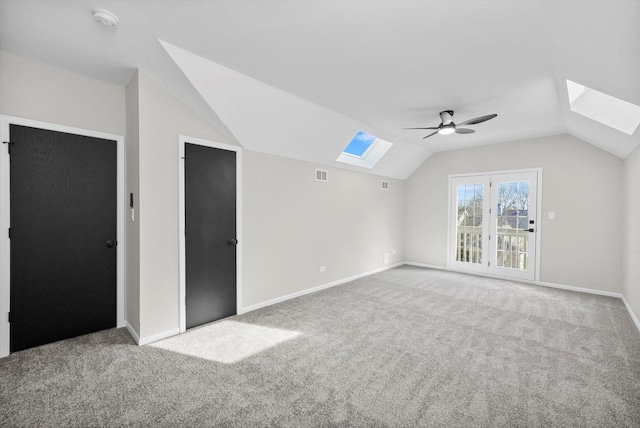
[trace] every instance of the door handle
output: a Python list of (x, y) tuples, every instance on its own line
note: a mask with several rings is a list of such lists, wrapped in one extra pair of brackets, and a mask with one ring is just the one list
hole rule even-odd
[(237, 239), (233, 238), (228, 241), (228, 245), (234, 246), (238, 244), (239, 241)]
[(534, 232), (534, 230), (535, 229), (532, 228), (528, 229), (528, 232)]
[(112, 241), (107, 241), (105, 245), (106, 245), (107, 248), (111, 248), (114, 247), (115, 243)]

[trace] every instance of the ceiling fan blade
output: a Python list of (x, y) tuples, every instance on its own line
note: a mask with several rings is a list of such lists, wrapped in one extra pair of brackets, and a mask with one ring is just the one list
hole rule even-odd
[(496, 114), (489, 114), (491, 115), (487, 115), (468, 120), (464, 122), (456, 124), (459, 126), (464, 125), (473, 125), (481, 123), (496, 117), (498, 115)]
[(456, 128), (455, 133), (462, 134), (468, 134), (476, 132), (474, 131), (476, 130), (465, 128)]
[(429, 129), (436, 130), (439, 128), (437, 127), (424, 127), (422, 128), (402, 128), (405, 129)]
[(436, 131), (432, 133), (422, 138), (425, 139), (438, 133), (438, 131)]

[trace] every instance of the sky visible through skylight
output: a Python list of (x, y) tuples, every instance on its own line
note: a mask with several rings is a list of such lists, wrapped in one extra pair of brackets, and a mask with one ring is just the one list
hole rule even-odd
[(339, 162), (370, 169), (380, 160), (393, 144), (363, 131), (358, 131), (336, 160)]
[(344, 150), (343, 152), (354, 156), (362, 158), (367, 151), (377, 138), (373, 136), (362, 131), (359, 131), (354, 137)]

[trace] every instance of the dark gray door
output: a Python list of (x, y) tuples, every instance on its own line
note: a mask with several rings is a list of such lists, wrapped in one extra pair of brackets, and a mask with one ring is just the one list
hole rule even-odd
[(10, 125), (10, 214), (11, 218), (10, 241), (10, 351), (12, 352), (116, 326), (116, 253), (117, 205), (117, 142), (107, 140), (15, 125)]
[(185, 225), (186, 231), (185, 244), (186, 280), (186, 327), (190, 328), (236, 314), (236, 152), (194, 144), (185, 143)]

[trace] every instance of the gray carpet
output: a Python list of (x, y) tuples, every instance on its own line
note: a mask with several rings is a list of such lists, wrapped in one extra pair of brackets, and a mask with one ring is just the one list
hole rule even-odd
[(0, 427), (11, 426), (317, 426), (407, 427), (420, 426), (543, 426), (640, 427), (640, 335), (619, 299), (578, 293), (438, 271), (405, 266), (193, 330), (186, 335), (138, 348), (124, 329), (109, 330), (16, 353), (0, 361)]

